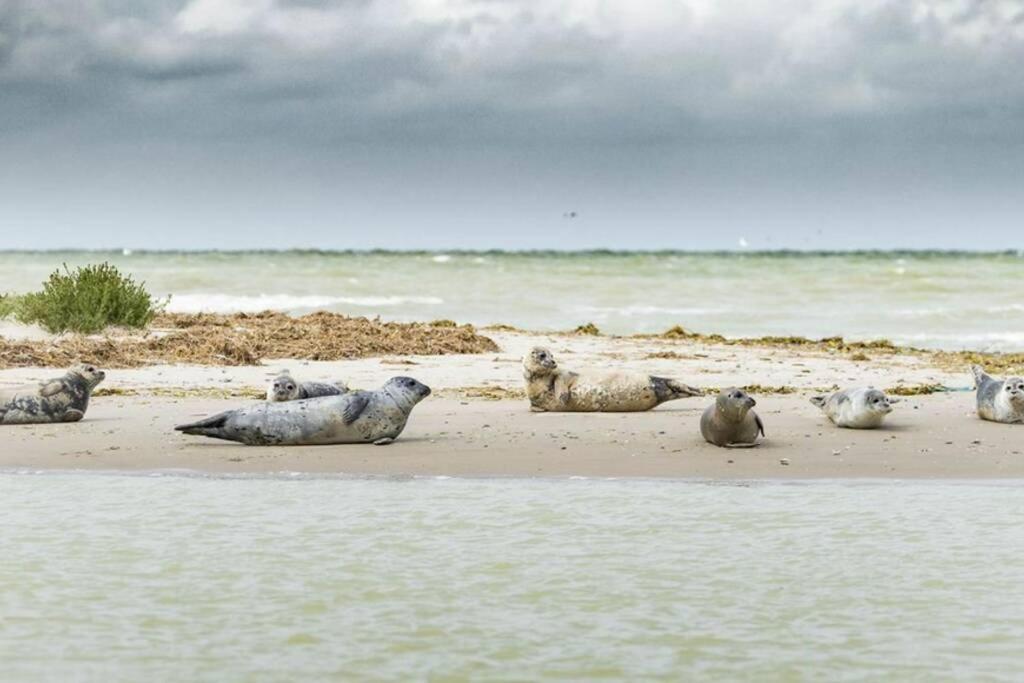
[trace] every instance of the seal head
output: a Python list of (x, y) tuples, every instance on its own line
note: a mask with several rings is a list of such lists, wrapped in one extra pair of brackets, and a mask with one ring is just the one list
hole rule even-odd
[(381, 391), (391, 397), (397, 405), (407, 411), (411, 411), (414, 406), (431, 394), (431, 388), (411, 377), (399, 376), (391, 379), (382, 387)]
[(300, 398), (299, 393), (299, 384), (286, 372), (280, 375), (273, 380), (268, 390), (267, 400), (277, 402), (291, 401)]
[(66, 376), (70, 380), (83, 382), (90, 393), (100, 383), (104, 380), (106, 376), (105, 372), (99, 369), (95, 365), (84, 363), (70, 367)]
[(557, 370), (558, 366), (551, 351), (544, 347), (535, 347), (523, 358), (524, 376), (528, 379), (538, 376), (549, 374)]

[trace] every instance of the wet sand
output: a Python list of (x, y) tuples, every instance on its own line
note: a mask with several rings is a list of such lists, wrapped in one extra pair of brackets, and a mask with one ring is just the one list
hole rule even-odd
[[(308, 472), (382, 476), (659, 477), (727, 479), (810, 478), (1024, 478), (1024, 426), (981, 422), (973, 412), (973, 393), (964, 391), (905, 397), (881, 431), (838, 430), (807, 399), (815, 390), (832, 385), (872, 384), (881, 387), (935, 383), (966, 389), (968, 376), (930, 367), (914, 356), (885, 356), (857, 362), (842, 355), (789, 349), (724, 346), (676, 341), (495, 333), (501, 352), (466, 356), (415, 356), (322, 363), (283, 361), (243, 367), (158, 366), (109, 372), (83, 423), (2, 427), (1, 469), (178, 470), (226, 473)], [(394, 374), (412, 375), (433, 386), (435, 393), (416, 408), (404, 434), (390, 446), (252, 447), (175, 433), (172, 426), (244, 404), (264, 388), (266, 379), (284, 367), (307, 379), (343, 378), (355, 387), (375, 387)], [(668, 403), (644, 414), (551, 414), (530, 412), (522, 395), (519, 356), (536, 342), (552, 347), (564, 367), (616, 366), (673, 376), (700, 386), (759, 385), (790, 388), (796, 393), (756, 395), (768, 435), (760, 448), (725, 450), (706, 444), (699, 435), (699, 417), (711, 397), (693, 398)], [(0, 372), (0, 384), (14, 384), (60, 373), (52, 369), (25, 368)]]

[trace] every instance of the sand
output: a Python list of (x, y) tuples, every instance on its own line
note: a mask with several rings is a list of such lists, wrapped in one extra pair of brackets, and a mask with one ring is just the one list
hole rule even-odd
[[(829, 385), (871, 384), (884, 388), (938, 384), (961, 390), (970, 387), (969, 375), (933, 367), (916, 355), (884, 355), (856, 361), (844, 354), (783, 348), (714, 345), (686, 340), (633, 339), (488, 331), (500, 348), (499, 352), (464, 356), (409, 356), (326, 362), (284, 360), (244, 367), (159, 366), (112, 371), (81, 424), (2, 427), (1, 469), (62, 469), (157, 471), (185, 470), (222, 473), (328, 473), (383, 476), (667, 477), (720, 479), (885, 478), (1024, 478), (1024, 425), (986, 424), (975, 417), (972, 392), (960, 391), (905, 397), (882, 430), (862, 431), (836, 429), (806, 398)], [(266, 380), (284, 367), (307, 379), (342, 378), (355, 387), (375, 387), (393, 375), (412, 375), (431, 386), (436, 392), (416, 409), (403, 436), (390, 446), (252, 447), (173, 433), (173, 425), (244, 404), (265, 389)], [(676, 377), (699, 386), (762, 385), (757, 409), (766, 424), (767, 438), (761, 447), (749, 450), (720, 450), (701, 440), (698, 417), (711, 398), (696, 398), (667, 403), (650, 412), (631, 414), (543, 414), (530, 412), (522, 394), (519, 358), (534, 343), (551, 346), (563, 367), (616, 366)], [(0, 385), (17, 384), (59, 374), (54, 369), (20, 368), (0, 371)]]

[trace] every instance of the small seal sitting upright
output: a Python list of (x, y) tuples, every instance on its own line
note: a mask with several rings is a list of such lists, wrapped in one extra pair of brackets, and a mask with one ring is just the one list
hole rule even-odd
[(892, 404), (898, 403), (899, 399), (889, 397), (883, 392), (872, 387), (858, 387), (835, 392), (829, 395), (822, 395), (811, 397), (810, 402), (820, 408), (836, 426), (845, 428), (860, 429), (871, 429), (879, 427), (887, 415), (892, 412)]
[(972, 369), (976, 385), (977, 413), (981, 419), (991, 421), (1003, 423), (1024, 423), (1024, 378), (1014, 377), (1001, 381), (989, 376), (979, 365), (973, 365)]
[(93, 390), (105, 377), (105, 373), (90, 364), (78, 364), (69, 369), (65, 375), (39, 384), (0, 390), (0, 424), (23, 424), (77, 422), (84, 417)]
[(412, 409), (432, 391), (416, 380), (408, 377), (393, 377), (378, 391), (357, 391), (344, 394), (283, 402), (261, 402), (241, 409), (224, 412), (196, 423), (176, 426), (175, 430), (189, 434), (240, 442), (247, 445), (308, 445), (370, 443), (381, 445), (392, 442), (403, 431)]
[(267, 401), (274, 402), (279, 402), (343, 394), (349, 391), (347, 384), (341, 380), (335, 383), (317, 382), (297, 382), (291, 377), (290, 372), (286, 370), (271, 381), (267, 391)]
[(686, 397), (703, 395), (703, 391), (673, 379), (662, 378), (634, 372), (572, 372), (560, 369), (550, 350), (542, 347), (536, 347), (523, 357), (524, 378), (532, 410), (540, 412), (636, 412), (649, 410), (664, 402)]
[(757, 402), (742, 390), (730, 387), (719, 394), (715, 403), (707, 408), (702, 416), (700, 424), (701, 433), (705, 440), (714, 445), (729, 448), (748, 448), (757, 446), (758, 434), (765, 436), (763, 423), (752, 409)]

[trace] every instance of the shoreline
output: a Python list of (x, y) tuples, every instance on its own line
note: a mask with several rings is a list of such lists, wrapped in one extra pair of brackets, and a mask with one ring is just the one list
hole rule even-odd
[(769, 435), (757, 449), (720, 449), (703, 442), (696, 426), (706, 401), (693, 398), (637, 414), (530, 413), (522, 401), (430, 399), (416, 409), (404, 434), (392, 445), (256, 447), (172, 433), (175, 422), (237, 406), (238, 400), (143, 397), (98, 404), (84, 422), (65, 425), (4, 426), (8, 444), (0, 456), (0, 470), (21, 470), (153, 472), (175, 470), (221, 475), (340, 475), (353, 477), (592, 478), (734, 481), (769, 480), (921, 480), (1024, 479), (1024, 448), (1020, 444), (1020, 425), (1001, 425), (973, 419), (957, 395), (918, 397), (884, 429), (863, 431), (837, 429), (818, 416), (803, 395), (765, 397), (758, 407)]
[[(367, 357), (342, 361), (270, 360), (257, 365), (154, 365), (109, 371), (80, 424), (2, 426), (6, 446), (0, 454), (0, 470), (158, 473), (177, 470), (217, 476), (329, 476), (390, 478), (431, 477), (563, 479), (571, 478), (706, 481), (1024, 480), (1024, 427), (983, 422), (975, 416), (973, 391), (932, 391), (936, 387), (965, 388), (969, 376), (919, 355), (878, 353), (868, 360), (821, 346), (759, 346), (716, 343), (705, 338), (623, 337), (487, 331), (498, 350), (475, 354)], [(411, 375), (431, 386), (435, 393), (415, 409), (405, 432), (389, 446), (252, 447), (175, 433), (172, 426), (256, 401), (271, 377), (285, 367), (302, 379), (344, 379), (354, 388), (374, 388), (393, 375)], [(644, 413), (532, 413), (524, 397), (520, 358), (533, 345), (550, 346), (563, 368), (614, 367), (676, 378), (699, 387), (752, 386), (768, 435), (762, 446), (750, 450), (720, 449), (704, 442), (697, 429), (700, 415), (712, 396), (676, 400)], [(812, 393), (836, 384), (905, 389), (905, 394), (883, 429), (862, 431), (836, 428), (807, 400)], [(0, 385), (15, 385), (59, 374), (54, 368), (21, 367), (0, 370)]]

